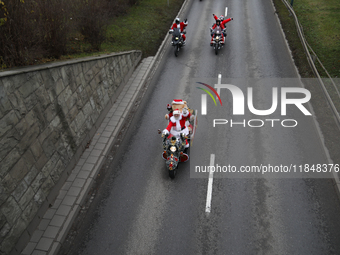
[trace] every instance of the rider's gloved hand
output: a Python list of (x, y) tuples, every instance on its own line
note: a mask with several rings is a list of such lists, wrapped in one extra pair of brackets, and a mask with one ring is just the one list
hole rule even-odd
[(230, 19), (233, 20), (233, 18)]
[(170, 133), (169, 132), (167, 129), (165, 129), (162, 131), (162, 135), (166, 135)]
[(187, 19), (185, 19), (184, 22), (187, 23)]

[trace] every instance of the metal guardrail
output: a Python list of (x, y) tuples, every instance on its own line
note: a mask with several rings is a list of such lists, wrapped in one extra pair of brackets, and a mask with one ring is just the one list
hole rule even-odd
[(340, 129), (340, 117), (339, 113), (336, 108), (319, 73), (315, 65), (312, 57), (310, 53), (310, 51), (311, 51), (327, 74), (331, 81), (340, 99), (340, 95), (339, 91), (336, 86), (336, 85), (323, 65), (319, 59), (306, 40), (303, 33), (302, 28), (296, 15), (290, 3), (289, 4), (287, 0), (282, 0), (282, 1), (288, 9), (293, 16), (297, 29), (298, 34), (303, 47), (307, 56), (307, 59), (310, 65), (320, 84), (328, 102), (331, 108), (336, 121), (336, 123), (339, 129)]

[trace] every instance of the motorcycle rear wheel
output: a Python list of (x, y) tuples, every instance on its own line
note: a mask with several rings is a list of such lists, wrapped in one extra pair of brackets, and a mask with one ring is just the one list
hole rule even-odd
[(218, 45), (216, 45), (215, 48), (215, 54), (218, 55)]

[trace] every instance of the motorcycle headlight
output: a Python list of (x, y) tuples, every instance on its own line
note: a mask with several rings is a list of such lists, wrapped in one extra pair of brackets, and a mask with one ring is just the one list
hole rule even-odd
[(179, 40), (179, 37), (176, 37), (175, 40)]
[(175, 152), (177, 150), (175, 146), (171, 146), (170, 149), (170, 151)]
[(219, 40), (219, 36), (218, 37), (217, 35), (216, 40)]

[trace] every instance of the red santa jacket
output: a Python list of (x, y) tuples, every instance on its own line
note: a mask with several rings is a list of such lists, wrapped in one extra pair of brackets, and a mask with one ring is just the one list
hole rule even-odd
[(186, 27), (188, 23), (180, 22), (180, 24), (178, 24), (174, 23), (171, 28), (172, 29), (176, 28), (180, 28), (180, 32), (183, 32), (184, 28)]
[[(231, 22), (231, 18), (221, 21), (221, 28), (224, 29), (225, 28), (225, 24), (229, 22), (230, 20)], [(217, 23), (215, 23), (212, 28), (213, 29), (215, 29), (217, 25), (215, 24)], [(219, 18), (215, 15), (214, 17), (216, 21), (218, 19)]]
[(185, 123), (188, 117), (189, 118), (190, 118), (191, 114), (189, 111), (188, 114), (185, 116), (182, 115), (184, 114), (180, 114), (180, 116), (178, 120), (176, 120), (174, 116), (171, 116), (170, 119), (169, 123), (166, 129), (170, 132), (172, 127), (175, 129), (173, 130), (179, 131), (184, 130), (186, 126)]

